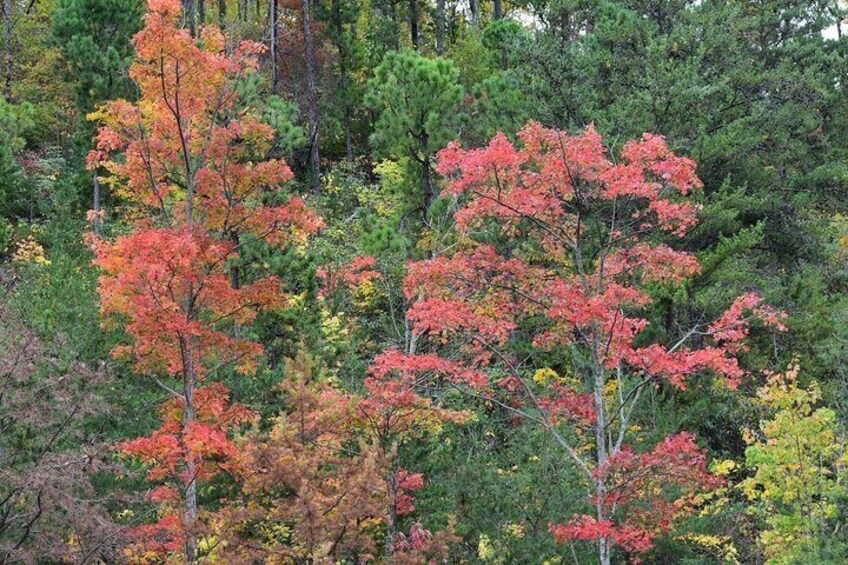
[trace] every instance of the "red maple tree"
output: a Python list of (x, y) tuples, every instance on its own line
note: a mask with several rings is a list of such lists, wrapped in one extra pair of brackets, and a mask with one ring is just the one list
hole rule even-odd
[[(715, 323), (695, 326), (671, 343), (643, 343), (648, 321), (641, 315), (651, 303), (650, 287), (679, 284), (700, 270), (696, 257), (665, 242), (684, 237), (697, 220), (698, 207), (689, 197), (701, 184), (695, 173), (695, 162), (671, 153), (662, 137), (648, 134), (625, 145), (616, 163), (592, 126), (575, 136), (530, 122), (519, 135), (519, 146), (499, 134), (484, 148), (467, 151), (454, 142), (439, 154), (438, 172), (448, 179), (442, 194), (458, 198), (458, 239), (453, 254), (410, 263), (404, 289), (412, 305), (408, 314), (417, 336), (428, 336), (431, 350), (404, 354), (392, 349), (375, 359), (374, 371), (413, 387), (440, 382), (488, 399), (548, 430), (585, 478), (595, 515), (581, 515), (549, 528), (558, 540), (590, 540), (596, 543), (600, 564), (610, 564), (612, 547), (619, 546), (634, 558), (650, 549), (656, 536), (671, 531), (678, 519), (691, 512), (693, 494), (716, 487), (720, 481), (708, 472), (705, 455), (690, 434), (673, 435), (641, 454), (629, 446), (643, 391), (662, 382), (682, 390), (693, 376), (710, 373), (734, 389), (744, 374), (737, 361), (753, 317), (782, 330), (781, 314), (762, 304), (755, 294), (742, 295)], [(531, 352), (560, 359), (558, 372), (548, 369), (534, 373)]]
[(254, 371), (262, 346), (239, 337), (238, 326), (250, 323), (261, 310), (286, 307), (286, 298), (279, 280), (270, 276), (242, 282), (233, 267), (242, 245), (260, 240), (275, 246), (304, 238), (322, 225), (298, 197), (288, 197), (280, 187), (293, 176), (285, 161), (267, 158), (275, 133), (239, 100), (238, 80), (257, 70), (261, 45), (245, 41), (230, 49), (227, 40), (215, 27), (203, 27), (197, 40), (179, 26), (179, 0), (149, 0), (143, 29), (133, 38), (137, 57), (129, 72), (141, 92), (139, 102), (113, 101), (94, 115), (100, 122), (96, 149), (89, 154), (89, 167), (110, 173), (104, 180), (133, 208), (132, 231), (111, 241), (95, 240), (96, 264), (102, 271), (99, 288), (103, 314), (123, 326), (130, 341), (113, 353), (132, 359), (137, 372), (152, 377), (171, 397), (162, 407), (163, 426), (148, 437), (122, 443), (118, 450), (149, 465), (148, 479), (165, 483), (151, 494), (161, 507), (159, 523), (138, 528), (136, 548), (129, 558), (181, 551), (187, 563), (198, 558), (197, 540), (203, 533), (198, 518), (198, 483), (238, 467), (238, 449), (229, 436), (232, 429), (254, 417), (245, 407), (231, 404), (227, 387), (207, 382), (210, 373), (231, 364), (244, 374)]

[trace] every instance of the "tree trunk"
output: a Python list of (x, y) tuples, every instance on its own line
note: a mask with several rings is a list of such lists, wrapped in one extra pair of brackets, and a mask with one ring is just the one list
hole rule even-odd
[[(603, 394), (605, 381), (604, 376), (604, 370), (596, 363), (594, 383), (594, 401), (596, 418), (595, 427), (595, 436), (597, 456), (597, 469), (605, 469), (609, 458), (606, 440), (606, 425)], [(599, 473), (596, 479), (595, 488), (597, 521), (602, 522), (608, 519), (605, 497), (607, 489), (605, 477)], [(599, 565), (610, 565), (610, 544), (608, 538), (601, 538), (598, 542)]]
[(422, 166), (422, 181), (424, 196), (424, 209), (425, 221), (430, 208), (435, 196), (435, 195), (432, 183), (431, 166), (429, 157), (425, 157), (421, 162)]
[(344, 110), (344, 123), (345, 145), (345, 155), (347, 161), (353, 161), (352, 133), (351, 132), (351, 109), (350, 104), (346, 102)]
[[(232, 269), (230, 275), (231, 288), (237, 290), (241, 288), (241, 279), (240, 274), (239, 259), (237, 258), (232, 261)], [(234, 338), (239, 339), (242, 337), (242, 326), (234, 319), (232, 331)], [(231, 236), (231, 242), (236, 248), (239, 244), (239, 238), (238, 234), (234, 233)]]
[(348, 81), (346, 65), (344, 59), (341, 60), (341, 84), (345, 98), (344, 105), (343, 121), (345, 141), (345, 155), (347, 161), (353, 161), (352, 133), (351, 132), (352, 111), (350, 101), (349, 103)]
[(601, 538), (598, 543), (599, 543), (599, 561), (600, 565), (611, 565), (610, 544), (608, 538)]
[(198, 28), (205, 25), (206, 19), (206, 11), (205, 0), (198, 0)]
[(319, 117), (316, 87), (316, 65), (310, 14), (310, 0), (302, 0), (304, 42), (306, 70), (306, 91), (309, 123), (310, 153), (309, 158), (311, 179), (309, 180), (313, 194), (321, 194), (320, 173), (319, 132)]
[[(195, 563), (197, 548), (196, 534), (194, 530), (198, 514), (197, 487), (196, 481), (198, 469), (195, 460), (189, 455), (186, 460), (185, 497), (185, 508), (184, 519), (186, 531), (185, 548), (185, 557), (187, 564)], [(183, 383), (184, 387), (183, 426), (184, 434), (186, 429), (192, 425), (196, 418), (194, 401), (196, 384), (196, 373), (193, 363), (193, 345), (191, 337), (181, 338), (183, 354)], [(190, 317), (191, 303), (191, 298), (187, 298), (186, 303), (186, 315)]]
[[(198, 469), (195, 460), (187, 452), (186, 463), (185, 494), (185, 508), (184, 521), (186, 530), (185, 549), (186, 563), (193, 564), (196, 558), (196, 535), (194, 530), (198, 513), (197, 488), (196, 482)], [(193, 340), (191, 336), (181, 336), (180, 340), (183, 374), (183, 434), (190, 427), (196, 418), (194, 401), (197, 382), (197, 374), (194, 366), (193, 347)], [(193, 213), (194, 179), (192, 169), (188, 155), (183, 155), (186, 178), (185, 221), (187, 229), (191, 230), (193, 223)], [(193, 283), (189, 282), (187, 293), (183, 307), (183, 313), (190, 321), (193, 317), (195, 295), (194, 297)], [(184, 137), (183, 146), (187, 145)]]
[(94, 213), (93, 224), (93, 230), (96, 236), (101, 235), (101, 194), (99, 178), (96, 171), (93, 173), (93, 209)]
[(502, 5), (501, 0), (493, 0), (493, 16), (496, 21), (502, 18)]
[[(387, 530), (384, 543), (384, 562), (389, 564), (393, 563), (393, 559), (397, 534), (398, 504), (397, 505), (398, 485), (398, 467), (395, 458), (392, 459), (392, 469), (386, 481), (388, 490), (389, 497), (392, 502), (388, 517)], [(383, 450), (385, 456), (386, 450), (384, 446)]]
[(437, 0), (436, 9), (436, 51), (438, 55), (443, 55), (445, 50), (446, 15), (445, 12), (445, 0)]
[[(343, 110), (343, 123), (345, 142), (345, 158), (349, 161), (353, 160), (352, 138), (351, 129), (352, 112), (349, 88), (349, 51), (344, 26), (341, 2), (344, 0), (331, 0), (332, 15), (334, 43), (338, 51), (339, 69), (339, 85), (342, 98)], [(351, 37), (355, 37), (355, 30), (352, 30)]]
[(13, 69), (13, 0), (4, 0), (3, 6), (4, 26), (4, 95), (6, 102), (11, 103), (12, 99)]
[(419, 17), (418, 10), (418, 0), (409, 0), (409, 17), (411, 41), (414, 49), (418, 51), (420, 46), (419, 41), (419, 32), (418, 21)]
[(182, 0), (182, 14), (183, 26), (188, 28), (192, 36), (196, 36), (196, 9), (194, 0)]
[(480, 11), (479, 0), (470, 0), (471, 22), (474, 27), (478, 27), (480, 18)]
[(272, 82), (272, 92), (278, 95), (279, 87), (278, 65), (277, 56), (277, 17), (278, 13), (277, 4), (277, 0), (269, 0), (269, 4), (270, 50)]
[[(389, 6), (389, 18), (395, 27), (394, 29), (399, 29), (397, 7), (394, 1), (388, 2)], [(390, 44), (394, 50), (400, 50), (400, 33), (393, 33), (390, 42)]]
[(226, 0), (218, 0), (218, 20), (220, 29), (223, 31), (226, 29), (227, 7)]

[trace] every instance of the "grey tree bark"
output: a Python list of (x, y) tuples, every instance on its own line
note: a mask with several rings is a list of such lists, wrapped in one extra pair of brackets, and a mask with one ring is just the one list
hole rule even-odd
[(14, 25), (13, 16), (13, 0), (4, 0), (3, 7), (4, 54), (4, 95), (6, 102), (12, 103), (13, 67), (13, 29)]
[(269, 29), (270, 27), (269, 51), (271, 63), (272, 85), (272, 93), (277, 94), (279, 90), (278, 62), (277, 59), (277, 19), (278, 15), (277, 0), (269, 0)]
[(445, 0), (437, 0), (436, 7), (436, 51), (438, 55), (443, 55), (445, 50), (446, 17), (445, 10)]
[[(194, 530), (198, 514), (197, 483), (197, 466), (195, 461), (189, 457), (186, 462), (185, 497), (185, 513), (184, 517), (186, 528), (185, 555), (186, 562), (191, 564), (196, 562), (197, 550), (197, 542)], [(181, 344), (183, 367), (183, 425), (185, 430), (196, 418), (194, 401), (196, 385), (196, 373), (193, 361), (193, 345), (191, 337), (185, 337), (180, 340)], [(191, 309), (191, 299), (187, 298), (185, 307), (186, 315), (190, 315)]]
[(101, 211), (101, 189), (98, 175), (97, 175), (96, 170), (93, 176), (93, 210), (95, 214), (93, 220), (93, 230), (96, 236), (101, 235), (102, 228)]
[(311, 179), (310, 184), (313, 193), (318, 195), (321, 191), (319, 139), (319, 115), (316, 85), (316, 65), (313, 32), (312, 34), (310, 11), (311, 11), (310, 0), (302, 0), (304, 42), (306, 75), (306, 90), (309, 125), (310, 154), (309, 158)]

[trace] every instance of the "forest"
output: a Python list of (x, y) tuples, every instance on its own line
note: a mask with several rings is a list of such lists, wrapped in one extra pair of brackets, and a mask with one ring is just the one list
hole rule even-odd
[(0, 564), (559, 565), (808, 565), (848, 563), (848, 42), (848, 4), (840, 0), (216, 0), (2, 0), (0, 7)]

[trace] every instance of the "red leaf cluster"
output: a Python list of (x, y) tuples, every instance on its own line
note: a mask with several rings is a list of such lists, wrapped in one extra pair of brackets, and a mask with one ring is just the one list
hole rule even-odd
[(604, 467), (595, 470), (595, 475), (604, 479), (605, 492), (593, 497), (593, 502), (612, 513), (617, 510), (624, 518), (620, 522), (611, 519), (601, 520), (585, 515), (574, 516), (567, 524), (551, 524), (549, 528), (558, 541), (611, 539), (629, 553), (639, 554), (651, 550), (655, 537), (672, 531), (678, 520), (691, 512), (695, 505), (692, 497), (701, 492), (709, 492), (723, 485), (723, 479), (708, 472), (705, 452), (698, 447), (692, 434), (680, 433), (666, 438), (646, 453), (637, 454), (627, 446), (610, 458)]
[[(649, 290), (651, 284), (678, 284), (701, 270), (695, 256), (655, 241), (656, 232), (682, 236), (696, 221), (697, 206), (685, 198), (701, 184), (692, 161), (672, 154), (661, 136), (646, 135), (625, 145), (620, 163), (613, 163), (594, 128), (576, 136), (530, 123), (519, 135), (522, 144), (516, 147), (500, 134), (483, 149), (464, 150), (455, 142), (440, 153), (439, 170), (449, 178), (444, 192), (464, 197), (456, 218), (465, 231), (461, 246), (453, 255), (410, 263), (404, 291), (413, 304), (408, 313), (416, 331), (442, 341), (455, 338), (469, 357), (466, 365), (453, 361), (450, 370), (455, 376), (473, 376), (478, 384), (484, 383), (475, 370), (493, 361), (492, 348), (505, 346), (526, 316), (537, 316), (547, 321), (547, 327), (533, 336), (533, 345), (546, 349), (573, 344), (604, 344), (596, 351), (600, 364), (610, 369), (625, 365), (648, 376), (664, 377), (674, 386), (685, 389), (687, 377), (708, 369), (725, 378), (729, 386), (736, 386), (743, 374), (734, 356), (740, 351), (752, 317), (781, 330), (780, 314), (762, 305), (753, 293), (740, 298), (720, 320), (699, 333), (713, 342), (697, 350), (659, 345), (637, 346), (639, 336), (649, 323), (637, 313), (651, 302)], [(493, 217), (500, 232), (520, 247), (506, 252), (476, 238), (477, 229)], [(588, 244), (598, 248), (587, 258)], [(403, 359), (393, 359), (402, 370)], [(525, 251), (535, 244), (536, 252)]]
[(318, 269), (316, 274), (322, 285), (322, 294), (332, 294), (338, 291), (341, 287), (351, 290), (365, 283), (375, 281), (384, 277), (377, 269), (377, 260), (372, 256), (360, 256), (353, 259), (334, 271), (326, 266)]
[[(647, 134), (625, 145), (617, 162), (605, 149), (600, 135), (591, 127), (575, 135), (530, 123), (520, 132), (518, 145), (499, 134), (485, 148), (466, 150), (454, 142), (439, 154), (438, 172), (447, 177), (443, 195), (457, 198), (460, 238), (450, 254), (410, 263), (403, 291), (412, 304), (407, 314), (417, 337), (425, 336), (431, 348), (410, 356), (391, 349), (374, 360), (371, 375), (405, 392), (415, 387), (459, 386), (478, 397), (498, 400), (496, 405), (539, 422), (552, 432), (590, 482), (590, 501), (599, 509), (596, 518), (584, 516), (551, 528), (558, 539), (605, 540), (637, 555), (650, 549), (656, 536), (670, 532), (677, 520), (692, 511), (692, 494), (717, 488), (721, 482), (707, 471), (705, 456), (689, 433), (676, 434), (639, 454), (626, 445), (641, 390), (659, 379), (681, 390), (698, 374), (711, 373), (734, 389), (745, 374), (735, 356), (744, 350), (753, 318), (776, 330), (785, 330), (782, 314), (764, 305), (754, 292), (740, 297), (714, 324), (696, 324), (673, 343), (645, 343), (646, 311), (656, 286), (678, 285), (701, 270), (695, 255), (672, 247), (696, 223), (699, 206), (692, 201), (692, 192), (701, 186), (692, 160), (674, 154), (661, 136)], [(551, 356), (561, 352), (565, 368), (572, 362), (574, 377), (549, 376), (530, 382), (527, 343)], [(570, 423), (580, 437), (588, 431), (596, 443), (587, 456), (555, 429)]]
[[(103, 314), (120, 316), (133, 340), (132, 346), (116, 348), (115, 354), (131, 356), (139, 373), (181, 374), (184, 368), (183, 350), (187, 339), (193, 340), (193, 360), (201, 375), (203, 367), (213, 361), (227, 363), (236, 361), (243, 372), (250, 372), (262, 350), (258, 344), (235, 338), (217, 327), (220, 322), (250, 323), (261, 309), (284, 307), (286, 299), (278, 279), (270, 277), (234, 289), (225, 270), (226, 262), (236, 257), (233, 244), (215, 239), (198, 230), (151, 228), (119, 237), (113, 242), (97, 242), (95, 264), (101, 268), (100, 291)], [(185, 309), (190, 301), (192, 309)]]
[(185, 540), (185, 535), (182, 521), (177, 515), (168, 515), (151, 524), (145, 524), (131, 529), (127, 534), (135, 541), (124, 550), (129, 563), (148, 564), (150, 555), (164, 556), (181, 551)]
[[(190, 480), (206, 480), (223, 471), (237, 472), (240, 464), (238, 447), (229, 436), (231, 431), (255, 418), (255, 414), (242, 405), (229, 403), (229, 389), (222, 384), (213, 384), (197, 390), (195, 398), (196, 419), (185, 425), (182, 399), (174, 398), (164, 403), (160, 409), (163, 425), (149, 436), (127, 441), (117, 445), (117, 449), (122, 455), (136, 459), (148, 467), (147, 478), (152, 481), (175, 480), (181, 485)], [(194, 477), (185, 477), (185, 462), (189, 460), (195, 461), (199, 466)], [(168, 498), (166, 491), (157, 491), (156, 499)]]

